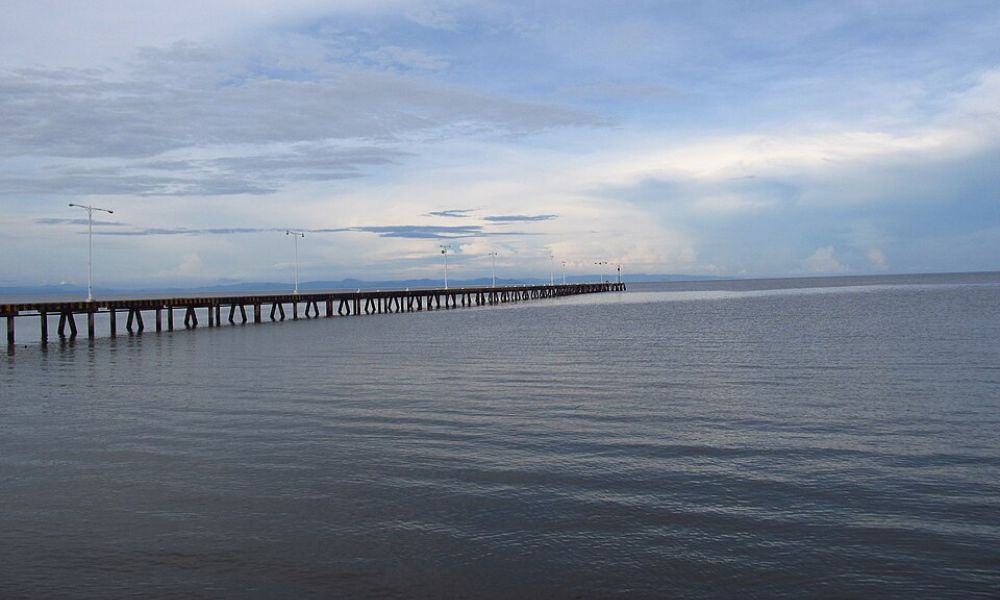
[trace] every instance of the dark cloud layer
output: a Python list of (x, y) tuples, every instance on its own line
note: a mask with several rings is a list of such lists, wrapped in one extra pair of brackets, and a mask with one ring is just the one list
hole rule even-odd
[(452, 218), (467, 218), (480, 209), (448, 209), (450, 210), (436, 211), (426, 213), (425, 216), (447, 217)]
[[(76, 218), (72, 219), (68, 218), (41, 218), (36, 219), (36, 223), (46, 225), (87, 225), (90, 223), (88, 219)], [(123, 223), (114, 221), (94, 220), (92, 223), (93, 226), (104, 227), (120, 227), (126, 225)]]
[[(362, 233), (370, 233), (386, 238), (433, 239), (452, 239), (476, 237), (513, 236), (532, 235), (528, 233), (507, 231), (499, 232), (489, 231), (480, 225), (457, 226), (391, 225), (387, 226), (362, 226), (338, 228), (297, 229), (303, 232), (313, 234)], [(215, 228), (133, 228), (122, 230), (112, 230), (96, 231), (95, 235), (122, 237), (195, 235), (227, 235), (261, 233), (277, 233), (284, 232), (286, 228), (254, 228), (219, 227)], [(86, 225), (87, 220), (46, 218), (36, 220), (36, 223), (46, 225)], [(105, 222), (104, 225), (126, 226), (126, 224)]]
[(495, 215), (483, 217), (483, 220), (490, 222), (497, 223), (528, 222), (534, 222), (551, 220), (557, 218), (557, 215), (551, 214), (543, 214), (539, 215)]

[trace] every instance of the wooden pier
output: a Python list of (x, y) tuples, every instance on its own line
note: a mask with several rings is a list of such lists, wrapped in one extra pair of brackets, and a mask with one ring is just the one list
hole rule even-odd
[(208, 327), (222, 327), (224, 318), (231, 325), (242, 325), (251, 322), (260, 324), (267, 318), (271, 321), (283, 321), (288, 316), (285, 307), (291, 305), (291, 319), (385, 314), (481, 306), (573, 295), (626, 290), (623, 283), (591, 283), (584, 284), (390, 290), (285, 294), (269, 294), (79, 301), (36, 302), (0, 304), (0, 317), (6, 320), (7, 343), (10, 348), (15, 345), (15, 318), (37, 318), (40, 329), (40, 344), (48, 344), (50, 319), (58, 317), (57, 335), (61, 339), (75, 339), (79, 332), (77, 317), (85, 321), (87, 338), (96, 338), (95, 315), (107, 313), (111, 338), (119, 334), (119, 316), (125, 316), (125, 332), (132, 334), (144, 332), (148, 318), (155, 331), (173, 331), (176, 325), (192, 330), (200, 325), (199, 316), (206, 319)]

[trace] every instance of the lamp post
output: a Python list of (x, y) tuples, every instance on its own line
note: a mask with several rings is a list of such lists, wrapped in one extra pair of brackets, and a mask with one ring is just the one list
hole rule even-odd
[(621, 268), (621, 264), (619, 263), (617, 264), (618, 280), (618, 284), (621, 284), (622, 282)]
[(495, 251), (490, 251), (489, 255), (492, 261), (492, 287), (496, 288), (495, 264), (495, 260), (499, 253)]
[(566, 286), (566, 267), (567, 261), (561, 261), (562, 267), (562, 284)]
[(550, 286), (554, 286), (554, 256), (551, 252), (549, 255), (550, 261)]
[(598, 265), (602, 265), (601, 274), (601, 283), (604, 283), (605, 279), (605, 269), (602, 267), (607, 265), (609, 261), (598, 261), (593, 264)]
[(87, 302), (93, 302), (92, 287), (92, 262), (93, 252), (92, 235), (93, 213), (95, 210), (105, 212), (109, 214), (113, 214), (113, 210), (105, 209), (87, 205), (82, 205), (73, 203), (69, 203), (69, 207), (78, 207), (87, 210), (88, 216), (88, 252), (87, 291)]
[(295, 254), (294, 279), (295, 283), (294, 294), (299, 294), (298, 281), (298, 264), (299, 260), (298, 255), (298, 239), (306, 237), (303, 232), (291, 230), (286, 230), (286, 235), (290, 235), (293, 236), (295, 249)]
[(451, 246), (445, 245), (440, 245), (441, 253), (444, 257), (444, 265), (445, 269), (444, 282), (444, 289), (448, 290), (448, 268), (447, 253)]

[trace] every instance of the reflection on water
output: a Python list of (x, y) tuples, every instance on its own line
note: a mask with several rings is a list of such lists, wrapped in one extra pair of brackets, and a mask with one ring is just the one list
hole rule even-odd
[(22, 347), (0, 361), (0, 532), (0, 597), (57, 597), (611, 597), (990, 597), (1000, 586), (1000, 440), (999, 281), (930, 279), (832, 288), (825, 279), (798, 289), (751, 289), (761, 283), (634, 286), (631, 292), (479, 309), (265, 324)]

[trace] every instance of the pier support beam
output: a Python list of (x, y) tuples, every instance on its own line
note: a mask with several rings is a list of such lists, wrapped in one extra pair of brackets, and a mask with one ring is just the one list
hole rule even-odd
[(47, 311), (40, 311), (40, 342), (43, 346), (47, 344), (48, 338), (48, 332)]
[(275, 316), (277, 310), (280, 315), (280, 320), (283, 321), (286, 317), (285, 312), (283, 306), (280, 302), (275, 302), (272, 306), (270, 314), (270, 319), (273, 321), (277, 320)]
[(58, 333), (60, 337), (66, 337), (65, 332), (65, 328), (67, 324), (69, 325), (71, 338), (75, 338), (77, 335), (77, 328), (75, 323), (74, 314), (70, 311), (65, 311), (60, 313), (60, 319), (58, 329)]
[(87, 316), (87, 325), (88, 339), (95, 339), (95, 310), (93, 306), (88, 309)]
[(116, 313), (116, 309), (110, 307), (109, 312), (109, 325), (110, 337), (115, 338), (117, 335), (117, 328)]
[(6, 317), (7, 331), (7, 344), (11, 346), (15, 345), (15, 318), (13, 315), (9, 315)]
[(174, 331), (174, 323), (173, 306), (169, 306), (167, 309), (167, 321), (168, 331)]
[(133, 333), (133, 322), (134, 320), (139, 334), (144, 330), (144, 324), (142, 318), (141, 311), (137, 308), (129, 308), (129, 312), (127, 320), (126, 327), (129, 333)]
[(156, 332), (162, 332), (162, 308), (159, 307), (155, 309), (155, 328)]
[(254, 318), (254, 324), (260, 324), (262, 320), (261, 311), (261, 303), (254, 303), (254, 308), (253, 312)]
[[(241, 324), (247, 323), (247, 315), (245, 307), (243, 304), (233, 304), (230, 309), (228, 318), (229, 324), (235, 325), (235, 312), (238, 305), (241, 317)], [(259, 310), (259, 305), (254, 305), (255, 310), (254, 315), (255, 322), (259, 322), (260, 311)]]

